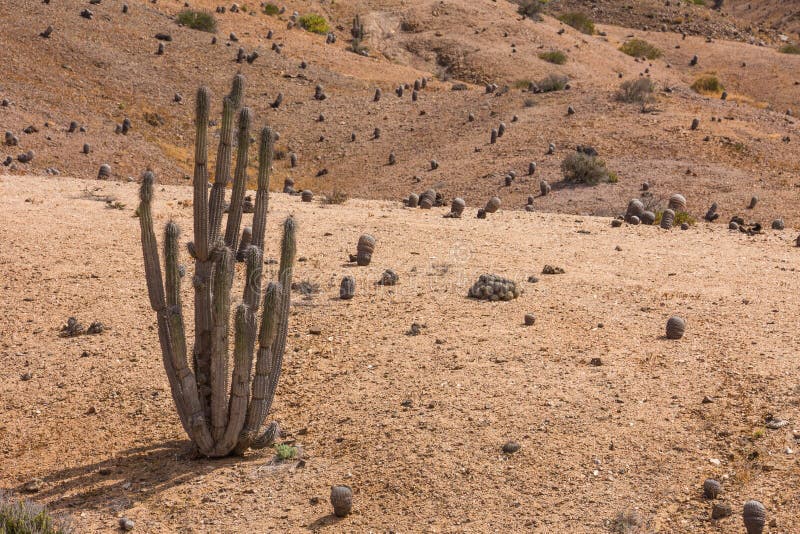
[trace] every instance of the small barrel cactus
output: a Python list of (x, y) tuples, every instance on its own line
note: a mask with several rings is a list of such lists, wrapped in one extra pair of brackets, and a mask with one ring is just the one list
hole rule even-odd
[(298, 158), (296, 153), (292, 152), (291, 154), (290, 152), (290, 164), (292, 168), (293, 168), (297, 167), (298, 162)]
[(460, 218), (464, 211), (466, 206), (465, 202), (462, 198), (458, 197), (452, 200), (450, 216), (456, 218)]
[(356, 261), (358, 266), (367, 266), (371, 262), (372, 254), (373, 254), (376, 242), (375, 238), (368, 234), (363, 234), (359, 239), (357, 246), (357, 250)]
[(399, 280), (399, 276), (394, 270), (390, 269), (386, 269), (382, 274), (378, 282), (377, 281), (378, 285), (391, 286), (396, 285)]
[(710, 207), (706, 214), (705, 213), (704, 219), (709, 222), (712, 222), (719, 218), (719, 214), (717, 212), (718, 206), (715, 201)]
[(785, 228), (785, 224), (783, 220), (779, 218), (772, 221), (771, 226), (772, 230), (784, 230)]
[(542, 180), (540, 183), (540, 190), (541, 196), (546, 196), (550, 193), (551, 189), (550, 185), (546, 180)]
[(380, 138), (381, 134), (381, 129), (377, 127), (376, 127), (373, 132), (373, 139), (375, 139), (376, 140)]
[(345, 517), (351, 512), (352, 506), (352, 499), (353, 495), (350, 487), (343, 485), (331, 486), (330, 500), (334, 510), (334, 514), (338, 517)]
[(497, 212), (500, 208), (501, 202), (499, 198), (495, 196), (489, 200), (483, 210), (487, 213), (493, 213)]
[(305, 189), (307, 190), (303, 190), (301, 194), (301, 198), (302, 202), (311, 202), (313, 199), (313, 194), (311, 190)]
[(747, 534), (762, 534), (766, 521), (766, 512), (765, 508), (761, 502), (754, 500), (750, 500), (745, 503), (743, 509), (743, 519)]
[(716, 480), (708, 478), (704, 481), (703, 486), (703, 493), (706, 498), (711, 499), (716, 499), (721, 491), (721, 484)]
[(490, 138), (490, 143), (492, 144), (496, 143), (498, 136), (498, 130), (493, 128), (491, 131)]
[(643, 203), (638, 199), (632, 199), (629, 203), (626, 211), (625, 218), (626, 220), (633, 216), (641, 217), (639, 216), (645, 211)]
[(506, 130), (506, 126), (505, 123), (501, 122), (498, 127), (497, 131), (497, 135), (498, 137), (502, 137), (504, 134)]
[(430, 189), (420, 195), (419, 200), (419, 204), (420, 208), (425, 209), (429, 209), (435, 204), (436, 198), (436, 190)]
[(340, 298), (343, 300), (349, 300), (353, 298), (355, 294), (355, 280), (353, 276), (348, 275), (343, 277), (340, 286)]
[(666, 335), (667, 339), (676, 340), (681, 339), (685, 332), (685, 320), (677, 316), (673, 316), (667, 321), (666, 330)]
[(381, 98), (382, 94), (382, 92), (380, 88), (377, 88), (374, 95), (373, 102), (379, 102)]
[(530, 162), (528, 166), (528, 175), (531, 176), (535, 173), (536, 169), (537, 166), (535, 162)]
[(694, 118), (691, 125), (691, 130), (696, 130), (698, 129), (700, 124), (700, 120), (698, 118)]
[(477, 212), (476, 217), (479, 219), (486, 219), (486, 212), (484, 208), (479, 208)]
[(468, 296), (475, 299), (495, 301), (509, 301), (518, 297), (521, 292), (514, 281), (492, 274), (485, 274), (480, 276), (478, 280), (469, 288)]
[(760, 199), (756, 196), (752, 196), (749, 204), (747, 208), (750, 209), (754, 209), (756, 206), (759, 200)]
[(647, 225), (653, 225), (656, 219), (656, 215), (651, 211), (643, 211), (639, 217), (641, 223)]
[(525, 314), (523, 323), (527, 326), (533, 326), (535, 323), (535, 315), (531, 313)]
[(396, 156), (394, 152), (390, 152), (388, 160), (388, 164), (391, 165), (395, 165), (397, 161), (396, 158)]
[(286, 178), (284, 181), (283, 193), (289, 194), (293, 194), (295, 193), (294, 184), (294, 180), (290, 178)]
[(681, 211), (685, 211), (686, 207), (686, 200), (684, 196), (676, 193), (671, 196), (669, 200), (668, 207), (676, 212)]
[(418, 207), (420, 198), (417, 194), (413, 193), (411, 193), (408, 198), (407, 201), (407, 206), (410, 208), (414, 208)]
[(82, 152), (84, 154), (88, 154), (91, 152), (91, 148), (90, 144), (86, 143), (83, 145)]
[(111, 173), (111, 169), (110, 165), (106, 164), (102, 164), (99, 169), (98, 174), (98, 179), (107, 179), (110, 177)]
[(672, 228), (674, 221), (675, 217), (675, 213), (672, 209), (667, 209), (662, 212), (661, 222), (660, 223), (661, 228), (668, 230)]
[(439, 164), (437, 160), (433, 159), (430, 162), (430, 170), (435, 170), (439, 168)]
[(245, 262), (247, 258), (248, 249), (252, 243), (252, 238), (253, 232), (252, 227), (248, 226), (243, 229), (239, 245), (236, 255), (236, 262)]
[(641, 221), (640, 217), (633, 215), (634, 216), (630, 216), (627, 220), (628, 223), (635, 226), (636, 225), (640, 225)]

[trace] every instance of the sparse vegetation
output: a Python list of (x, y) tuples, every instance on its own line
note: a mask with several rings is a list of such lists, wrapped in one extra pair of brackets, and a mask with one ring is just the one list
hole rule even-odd
[(691, 89), (700, 94), (719, 94), (725, 89), (717, 77), (713, 75), (705, 75), (697, 78), (691, 86)]
[[(697, 221), (695, 217), (689, 213), (684, 211), (675, 211), (675, 217), (674, 215), (673, 225), (678, 226), (682, 225), (684, 223), (691, 225), (689, 226), (696, 224)], [(656, 216), (654, 224), (659, 225), (663, 217), (664, 210), (659, 210), (656, 212)]]
[(308, 14), (301, 16), (298, 20), (298, 24), (307, 31), (318, 34), (324, 35), (330, 32), (330, 27), (325, 18), (317, 14)]
[(800, 55), (800, 45), (794, 44), (786, 44), (779, 48), (779, 53), (787, 54)]
[(518, 13), (523, 16), (536, 20), (541, 20), (541, 15), (546, 3), (544, 0), (516, 0), (519, 5), (518, 9)]
[(630, 56), (640, 58), (645, 58), (651, 60), (655, 60), (663, 55), (663, 51), (645, 40), (639, 39), (632, 39), (627, 41), (620, 47), (620, 51)]
[(513, 87), (517, 89), (523, 90), (527, 90), (531, 85), (532, 84), (531, 80), (525, 79), (519, 79), (521, 80), (517, 80), (513, 83)]
[(554, 51), (543, 52), (538, 55), (539, 58), (550, 63), (561, 65), (565, 64), (567, 61), (567, 56), (564, 52), (556, 50), (552, 50)]
[(561, 168), (565, 181), (582, 184), (593, 185), (603, 182), (610, 182), (610, 174), (603, 161), (595, 156), (590, 156), (580, 152), (573, 152), (566, 157), (561, 164)]
[(297, 447), (282, 443), (283, 444), (276, 444), (275, 447), (276, 456), (278, 460), (283, 461), (291, 459), (296, 457), (298, 452)]
[(580, 12), (569, 12), (563, 14), (558, 17), (558, 20), (568, 25), (585, 34), (590, 35), (594, 34), (595, 28), (593, 21), (585, 14)]
[(280, 10), (278, 6), (272, 3), (267, 3), (264, 5), (263, 12), (267, 15), (274, 16), (279, 14)]
[(188, 9), (182, 11), (177, 15), (176, 20), (179, 24), (193, 29), (212, 33), (216, 31), (216, 20), (212, 14), (208, 12)]
[(0, 493), (0, 534), (68, 534), (71, 530), (64, 520), (53, 517), (45, 507), (25, 499), (18, 500), (9, 495)]
[(551, 74), (543, 79), (536, 82), (535, 85), (536, 92), (550, 92), (564, 90), (569, 80), (566, 76), (555, 74)]
[(633, 80), (629, 80), (622, 83), (616, 95), (616, 99), (621, 102), (628, 103), (635, 103), (644, 107), (648, 104), (654, 102), (655, 98), (653, 94), (655, 87), (654, 82), (649, 78), (640, 78)]

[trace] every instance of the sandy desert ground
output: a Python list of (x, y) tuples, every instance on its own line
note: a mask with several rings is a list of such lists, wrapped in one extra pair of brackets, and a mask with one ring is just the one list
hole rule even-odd
[[(740, 512), (743, 501), (754, 498), (766, 504), (771, 533), (795, 533), (800, 512), (797, 354), (800, 349), (794, 318), (800, 313), (796, 231), (771, 231), (750, 237), (718, 224), (699, 224), (686, 231), (645, 226), (612, 228), (608, 218), (501, 210), (480, 221), (469, 207), (463, 219), (443, 219), (444, 209), (410, 210), (396, 202), (355, 200), (329, 207), (281, 194), (271, 195), (266, 257), (276, 256), (278, 224), (291, 213), (300, 225), (296, 280), (319, 284), (320, 292), (309, 298), (294, 292), (287, 354), (273, 414), (286, 428), (284, 440), (302, 447), (303, 462), (276, 463), (269, 452), (216, 461), (194, 459), (173, 408), (145, 290), (135, 208), (137, 184), (86, 181), (61, 177), (3, 176), (0, 185), (0, 259), (2, 265), (0, 379), (4, 385), (0, 415), (0, 487), (19, 490), (36, 477), (43, 484), (34, 497), (71, 516), (79, 532), (111, 532), (122, 515), (135, 520), (137, 532), (613, 532), (619, 512), (637, 511), (643, 532), (743, 533)], [(466, 298), (467, 288), (486, 271), (513, 278), (525, 291), (514, 302), (486, 303)], [(158, 186), (156, 204), (159, 226), (172, 217), (184, 228), (191, 228), (190, 187)], [(714, 522), (700, 488), (706, 476), (723, 481), (722, 502), (730, 504), (734, 515)], [(354, 513), (341, 521), (332, 516), (327, 499), (330, 485), (341, 482), (354, 487)], [(362, 232), (372, 233), (379, 241), (370, 267), (353, 267), (345, 262)], [(59, 329), (72, 315), (85, 325), (100, 320), (108, 329), (100, 335), (60, 338)], [(687, 319), (687, 334), (678, 341), (664, 339), (665, 321), (675, 313)], [(357, 296), (351, 301), (338, 300), (338, 281), (347, 273), (357, 278)], [(391, 289), (373, 285), (385, 268), (396, 269), (401, 283)], [(522, 445), (516, 454), (504, 454), (500, 448), (510, 439)], [(541, 275), (545, 263), (565, 269), (564, 275)], [(776, 431), (764, 427), (770, 417), (790, 423)], [(535, 326), (523, 326), (524, 313), (536, 314)], [(419, 336), (406, 335), (413, 322), (422, 326)], [(107, 208), (106, 199), (125, 204), (122, 209)]]

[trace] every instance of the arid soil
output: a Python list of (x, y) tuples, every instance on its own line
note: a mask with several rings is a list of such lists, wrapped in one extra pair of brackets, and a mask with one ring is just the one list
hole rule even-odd
[[(122, 515), (136, 521), (135, 532), (601, 532), (624, 531), (614, 522), (621, 512), (637, 512), (643, 532), (742, 533), (741, 506), (746, 499), (760, 499), (768, 509), (769, 533), (794, 533), (800, 513), (797, 454), (798, 389), (796, 356), (800, 348), (794, 319), (800, 312), (796, 231), (770, 231), (751, 237), (727, 230), (727, 224), (699, 224), (686, 231), (641, 226), (612, 228), (607, 218), (503, 210), (480, 221), (469, 207), (463, 219), (442, 219), (445, 209), (409, 210), (397, 202), (353, 200), (329, 207), (281, 194), (271, 195), (266, 258), (277, 255), (277, 225), (291, 213), (300, 225), (296, 280), (319, 284), (320, 291), (309, 299), (294, 293), (287, 355), (273, 413), (288, 433), (284, 439), (302, 447), (304, 463), (276, 463), (268, 451), (219, 461), (194, 460), (172, 405), (144, 283), (135, 209), (137, 185), (53, 177), (3, 176), (0, 182), (0, 254), (4, 318), (1, 346), (0, 487), (17, 490), (36, 477), (43, 485), (32, 497), (72, 516), (78, 532), (110, 532)], [(467, 299), (467, 289), (484, 272), (513, 278), (525, 292), (513, 302), (488, 303)], [(155, 207), (159, 227), (171, 217), (191, 230), (191, 188), (159, 185)], [(722, 502), (732, 505), (733, 516), (715, 521), (700, 488), (706, 476), (723, 481)], [(330, 485), (342, 482), (355, 488), (354, 514), (335, 520), (327, 500)], [(368, 231), (379, 241), (371, 266), (358, 268), (345, 263), (360, 234)], [(99, 320), (107, 327), (103, 334), (61, 338), (58, 331), (71, 315), (85, 325)], [(664, 338), (665, 322), (675, 313), (687, 319), (686, 337), (675, 342)], [(338, 300), (338, 282), (345, 273), (355, 275), (358, 293), (353, 301)], [(391, 289), (373, 285), (386, 267), (398, 271), (400, 283)], [(769, 416), (790, 423), (774, 431), (764, 427)], [(565, 269), (564, 275), (541, 275), (545, 263)], [(500, 451), (509, 439), (522, 445), (514, 455)], [(183, 295), (191, 306), (190, 264)], [(534, 326), (523, 326), (525, 313), (536, 314)], [(407, 335), (413, 322), (422, 326), (420, 335)]]

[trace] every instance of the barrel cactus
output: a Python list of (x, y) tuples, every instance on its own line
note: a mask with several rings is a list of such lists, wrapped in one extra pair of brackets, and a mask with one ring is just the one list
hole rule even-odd
[(666, 327), (666, 335), (667, 339), (677, 340), (682, 338), (685, 332), (685, 320), (677, 316), (672, 316), (668, 321)]
[(650, 225), (654, 224), (656, 219), (656, 215), (651, 211), (643, 211), (639, 217), (641, 223), (646, 225)]
[(340, 286), (340, 298), (343, 300), (349, 300), (353, 298), (355, 294), (355, 280), (353, 276), (348, 275), (343, 277)]
[(660, 224), (661, 228), (668, 230), (672, 228), (674, 222), (675, 216), (675, 212), (671, 209), (667, 209), (662, 212), (661, 220)]
[(520, 290), (514, 281), (492, 274), (484, 274), (470, 287), (468, 294), (469, 297), (481, 300), (498, 301), (509, 301), (516, 298), (520, 295)]
[(451, 207), (451, 211), (449, 216), (455, 218), (460, 218), (464, 211), (466, 206), (465, 202), (462, 198), (458, 197), (452, 200)]
[(546, 180), (542, 180), (540, 183), (540, 190), (541, 196), (546, 196), (550, 193), (551, 189), (550, 185)]
[(423, 209), (430, 209), (434, 204), (436, 200), (436, 190), (430, 189), (422, 193), (419, 198), (419, 207)]
[(743, 519), (747, 534), (762, 534), (766, 521), (766, 512), (765, 508), (761, 502), (754, 500), (750, 500), (745, 503), (743, 509)]
[(494, 196), (489, 200), (483, 210), (487, 213), (494, 213), (498, 211), (500, 207), (501, 203), (499, 197)]
[(758, 196), (752, 196), (749, 205), (746, 207), (749, 209), (754, 209), (756, 206), (759, 200)]
[(311, 190), (305, 189), (307, 190), (303, 190), (301, 194), (301, 198), (302, 202), (312, 202), (313, 198), (313, 193)]
[(338, 517), (344, 517), (350, 513), (352, 508), (352, 496), (353, 498), (351, 487), (340, 485), (331, 487), (330, 501), (334, 510), (334, 514)]
[(634, 216), (640, 218), (642, 214), (645, 210), (643, 203), (638, 199), (632, 199), (628, 204), (625, 215), (625, 220), (629, 222), (629, 219)]
[(98, 179), (102, 180), (107, 179), (111, 176), (111, 172), (112, 172), (110, 165), (106, 164), (102, 164), (99, 169), (98, 174)]
[[(155, 177), (150, 171), (144, 174), (140, 191), (139, 218), (146, 279), (150, 303), (157, 316), (159, 338), (166, 372), (181, 423), (200, 453), (208, 457), (221, 457), (270, 446), (280, 432), (276, 422), (261, 429), (273, 401), (286, 344), (291, 295), (290, 291), (296, 246), (296, 222), (290, 217), (284, 221), (278, 282), (269, 284), (262, 299), (261, 273), (273, 139), (272, 131), (267, 127), (261, 131), (256, 206), (252, 227), (252, 244), (246, 252), (247, 268), (242, 302), (234, 310), (233, 371), (229, 373), (229, 324), (231, 317), (231, 290), (234, 274), (234, 258), (241, 222), (241, 208), (247, 180), (251, 111), (244, 107), (239, 114), (238, 147), (228, 219), (224, 233), (221, 227), (226, 190), (230, 175), (234, 106), (230, 98), (224, 99), (222, 126), (213, 187), (208, 193), (207, 129), (211, 94), (204, 86), (197, 91), (194, 184), (194, 239), (188, 247), (195, 261), (194, 286), (194, 346), (191, 366), (188, 361), (186, 333), (181, 302), (179, 254), (179, 228), (173, 221), (166, 224), (163, 247), (165, 263), (163, 277), (152, 216)], [(259, 307), (263, 309), (258, 327)]]
[(408, 198), (406, 203), (409, 208), (414, 208), (418, 207), (419, 201), (419, 197), (416, 193), (411, 193)]
[(668, 203), (668, 207), (676, 212), (682, 211), (686, 211), (686, 200), (684, 196), (676, 193), (671, 196)]
[(711, 499), (716, 499), (719, 495), (721, 491), (721, 484), (716, 480), (708, 478), (704, 481), (703, 486), (703, 493), (706, 498)]
[(357, 246), (357, 250), (356, 261), (358, 266), (367, 266), (371, 261), (376, 242), (375, 238), (368, 234), (363, 234), (359, 239)]

